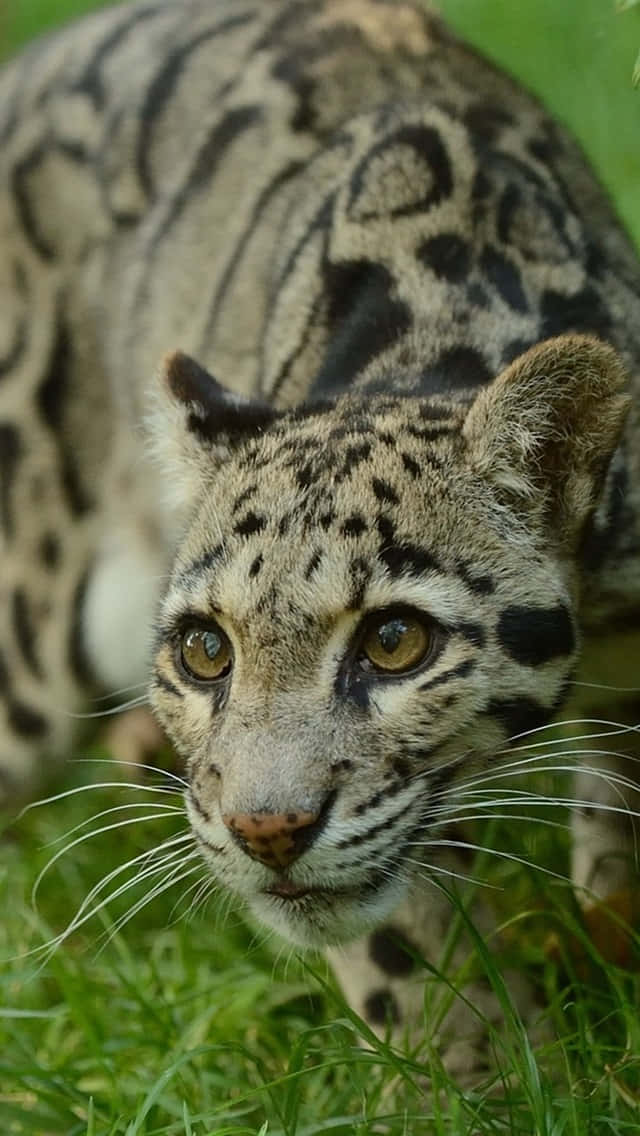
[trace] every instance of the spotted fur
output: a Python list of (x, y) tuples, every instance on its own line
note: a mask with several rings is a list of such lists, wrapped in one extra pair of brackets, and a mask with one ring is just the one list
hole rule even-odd
[[(151, 679), (151, 703), (187, 764), (192, 830), (213, 871), (263, 921), (301, 944), (355, 943), (335, 958), (354, 1003), (377, 1026), (404, 1020), (414, 1004), (415, 954), (436, 952), (448, 917), (443, 900), (424, 880), (455, 869), (459, 852), (437, 846), (457, 818), (457, 792), (514, 737), (546, 725), (566, 702), (582, 652), (587, 678), (600, 657), (624, 663), (640, 624), (640, 272), (633, 252), (577, 146), (531, 97), (454, 37), (440, 20), (410, 0), (182, 0), (106, 10), (36, 45), (0, 73), (2, 296), (0, 307), (0, 778), (9, 797), (71, 745), (71, 714), (91, 692)], [(431, 643), (420, 664), (402, 676), (373, 673), (362, 664), (362, 633), (373, 612), (418, 613)], [(628, 878), (619, 858), (628, 837), (599, 809), (576, 817), (576, 882), (606, 895)], [(217, 628), (231, 647), (232, 669), (214, 684), (195, 681), (181, 659), (182, 636), (192, 626)], [(615, 790), (593, 778), (578, 789), (580, 799), (607, 807)], [(456, 1022), (458, 1067), (472, 1066), (478, 1042)], [(638, 711), (609, 703), (607, 714), (633, 723)]]

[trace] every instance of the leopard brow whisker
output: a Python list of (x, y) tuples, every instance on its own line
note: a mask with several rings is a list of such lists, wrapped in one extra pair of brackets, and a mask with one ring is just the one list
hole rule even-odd
[(608, 684), (592, 682), (581, 680), (574, 680), (572, 685), (577, 686), (623, 693), (640, 693), (640, 687), (636, 686), (629, 687), (625, 686), (619, 686)]

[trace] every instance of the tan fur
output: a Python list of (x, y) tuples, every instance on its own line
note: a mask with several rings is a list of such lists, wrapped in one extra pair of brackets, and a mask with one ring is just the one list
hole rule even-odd
[[(152, 707), (185, 760), (193, 833), (215, 874), (264, 922), (300, 944), (339, 944), (338, 970), (353, 1003), (377, 1029), (416, 1025), (416, 953), (437, 962), (451, 914), (436, 885), (464, 873), (466, 796), (531, 742), (567, 701), (584, 640), (584, 682), (612, 647), (624, 685), (634, 688), (640, 615), (640, 274), (634, 253), (577, 146), (532, 97), (457, 40), (438, 18), (408, 0), (181, 0), (154, 8), (130, 4), (97, 14), (34, 47), (0, 72), (0, 792), (13, 801), (74, 745), (73, 713), (94, 692), (151, 678)], [(631, 727), (587, 746), (604, 776), (584, 765), (576, 785), (574, 881), (602, 896), (634, 885), (630, 826), (619, 808), (638, 810), (632, 746), (639, 711), (630, 690), (598, 703), (583, 686), (576, 712)], [(427, 647), (415, 666), (398, 675), (373, 670), (362, 643), (378, 620), (390, 643), (409, 619), (423, 626)], [(471, 1077), (487, 1063), (483, 1036), (460, 1002), (436, 1027), (448, 1066)], [(228, 645), (229, 669), (211, 682), (199, 681), (184, 661), (185, 635)], [(276, 870), (254, 835), (265, 816), (291, 860)], [(500, 1008), (473, 975), (469, 996), (494, 1020)], [(393, 934), (410, 940), (403, 960), (393, 948)]]

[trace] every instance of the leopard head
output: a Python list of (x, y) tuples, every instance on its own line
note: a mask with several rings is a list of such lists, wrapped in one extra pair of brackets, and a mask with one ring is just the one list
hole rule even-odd
[(385, 919), (437, 856), (437, 845), (456, 816), (456, 787), (480, 765), (492, 761), (507, 740), (548, 722), (565, 696), (576, 657), (577, 567), (581, 542), (625, 418), (621, 368), (612, 349), (588, 337), (568, 336), (534, 347), (469, 401), (354, 394), (284, 412), (231, 394), (190, 359), (177, 353), (167, 361), (157, 395), (156, 446), (180, 522), (173, 571), (157, 619), (151, 698), (157, 714), (187, 764), (187, 807), (197, 842), (217, 879), (243, 899), (259, 919), (299, 944), (316, 945), (347, 940)]

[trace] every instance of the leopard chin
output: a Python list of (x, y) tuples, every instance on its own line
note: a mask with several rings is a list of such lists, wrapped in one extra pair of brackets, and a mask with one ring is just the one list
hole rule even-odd
[(408, 888), (407, 883), (401, 880), (387, 880), (374, 887), (368, 883), (339, 890), (317, 888), (301, 889), (299, 894), (281, 895), (269, 890), (260, 891), (248, 900), (249, 909), (260, 924), (273, 930), (293, 944), (304, 949), (319, 950), (329, 946), (337, 946), (358, 938), (383, 923), (405, 898)]

